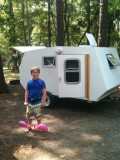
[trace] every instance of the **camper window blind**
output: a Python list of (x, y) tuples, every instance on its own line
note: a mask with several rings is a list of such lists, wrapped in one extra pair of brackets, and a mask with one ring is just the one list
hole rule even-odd
[(68, 83), (79, 83), (80, 79), (80, 64), (79, 60), (75, 60), (71, 59), (73, 60), (66, 60), (65, 63), (65, 81)]
[(107, 60), (110, 67), (110, 68), (114, 68), (114, 67), (119, 65), (119, 63), (118, 59), (113, 56), (115, 55), (109, 54), (105, 55), (107, 56)]
[(56, 61), (55, 57), (43, 57), (43, 66), (48, 67), (54, 67), (56, 65)]

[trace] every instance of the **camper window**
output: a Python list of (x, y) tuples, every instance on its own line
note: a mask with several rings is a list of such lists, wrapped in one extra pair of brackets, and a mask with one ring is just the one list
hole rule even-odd
[(114, 68), (114, 67), (119, 65), (118, 59), (113, 56), (115, 55), (109, 54), (105, 55), (107, 56), (107, 60), (110, 67), (110, 68)]
[(68, 83), (75, 83), (75, 84), (80, 82), (80, 64), (79, 60), (73, 59), (75, 60), (71, 59), (73, 60), (66, 60), (65, 63), (65, 81)]
[(52, 68), (53, 67), (56, 65), (56, 61), (55, 57), (43, 57), (43, 66)]

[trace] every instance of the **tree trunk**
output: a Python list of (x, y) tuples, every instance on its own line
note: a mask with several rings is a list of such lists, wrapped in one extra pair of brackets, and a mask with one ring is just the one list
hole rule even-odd
[(111, 38), (112, 38), (111, 35), (112, 31), (114, 27), (113, 25), (115, 24), (113, 24), (114, 20), (112, 15), (109, 15), (109, 20), (108, 25), (109, 23), (108, 34), (108, 46), (110, 46)]
[(51, 44), (51, 0), (48, 0), (48, 45), (50, 48)]
[(63, 8), (64, 4), (63, 6), (63, 0), (56, 0), (56, 6), (57, 20), (57, 30), (56, 41), (56, 45), (59, 46), (64, 46), (64, 21), (63, 10), (64, 6)]
[(91, 10), (90, 6), (91, 0), (86, 0), (85, 3), (86, 16), (87, 26), (87, 32), (89, 33), (90, 32), (91, 20)]
[(24, 45), (27, 45), (27, 37), (25, 23), (25, 1), (23, 0), (21, 2), (21, 8), (22, 14), (21, 12), (22, 16), (21, 14), (22, 18), (22, 22), (23, 30), (24, 41)]
[[(86, 0), (86, 7), (85, 5), (86, 11), (86, 18), (87, 24), (86, 33), (90, 33), (91, 19), (91, 11), (90, 4), (91, 0)], [(89, 41), (87, 40), (88, 45), (89, 43)]]
[[(78, 44), (79, 46), (86, 35), (86, 33), (90, 33), (91, 21), (91, 7), (90, 6), (91, 0), (86, 0), (85, 4), (86, 16), (86, 20), (87, 24), (86, 29), (80, 39)], [(87, 40), (88, 45), (89, 43), (89, 41)]]
[(100, 6), (99, 15), (99, 26), (98, 41), (98, 46), (108, 46), (108, 0), (100, 0), (99, 8)]
[(15, 24), (15, 19), (14, 15), (13, 6), (12, 0), (8, 0), (8, 10), (9, 16), (8, 20), (9, 24), (9, 41), (10, 45), (14, 45), (16, 41), (16, 37)]
[(65, 32), (65, 36), (64, 34), (65, 38), (66, 42), (67, 42), (67, 46), (71, 45), (70, 44), (70, 38), (69, 31), (69, 27), (70, 23), (69, 25), (70, 21), (70, 17), (68, 11), (68, 5), (67, 0), (64, 1), (64, 7), (65, 5), (64, 10), (64, 18)]
[(70, 16), (68, 14), (67, 19), (66, 32), (67, 42), (67, 46), (70, 46), (70, 34), (69, 30), (70, 20)]
[(0, 93), (8, 93), (8, 87), (6, 83), (5, 84), (5, 80), (3, 70), (2, 59), (0, 54)]
[(30, 12), (31, 14), (30, 10), (31, 6), (30, 7), (30, 2), (27, 0), (25, 0), (26, 4), (25, 3), (26, 7), (26, 11), (27, 23), (27, 28), (28, 28), (27, 32), (28, 30), (27, 34), (28, 32), (27, 41), (28, 45), (31, 45), (31, 36), (32, 28), (31, 19)]

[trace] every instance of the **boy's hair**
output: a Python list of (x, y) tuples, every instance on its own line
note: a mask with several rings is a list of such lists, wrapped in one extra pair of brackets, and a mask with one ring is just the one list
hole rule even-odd
[(40, 73), (40, 68), (36, 66), (32, 67), (30, 70), (31, 75), (32, 73), (32, 72), (36, 70)]

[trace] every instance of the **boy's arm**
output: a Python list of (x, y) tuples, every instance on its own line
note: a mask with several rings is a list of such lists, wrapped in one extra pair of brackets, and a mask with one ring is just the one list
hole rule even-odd
[(41, 101), (43, 108), (45, 106), (46, 100), (46, 88), (44, 88), (43, 91), (43, 95)]
[(25, 92), (25, 96), (24, 99), (25, 97), (24, 105), (28, 105), (28, 90), (26, 86)]

